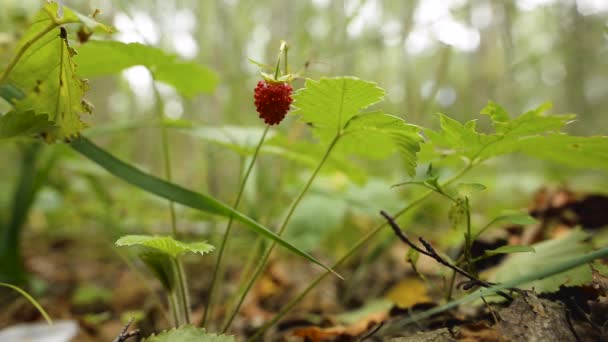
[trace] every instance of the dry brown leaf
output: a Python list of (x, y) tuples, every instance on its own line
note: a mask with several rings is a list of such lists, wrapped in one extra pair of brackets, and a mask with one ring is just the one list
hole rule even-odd
[(339, 337), (356, 337), (364, 333), (372, 327), (384, 321), (388, 316), (388, 312), (377, 312), (367, 316), (363, 319), (354, 324), (346, 326), (342, 325), (326, 328), (322, 328), (315, 326), (301, 328), (294, 330), (292, 334), (299, 337), (305, 338), (307, 341), (316, 342), (330, 341)]
[(397, 306), (401, 308), (407, 308), (420, 303), (430, 302), (433, 300), (429, 297), (426, 284), (418, 277), (409, 277), (400, 281), (387, 292), (386, 298), (392, 301)]

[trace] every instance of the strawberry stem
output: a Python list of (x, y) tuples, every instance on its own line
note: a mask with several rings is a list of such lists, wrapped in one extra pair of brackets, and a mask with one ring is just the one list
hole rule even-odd
[(285, 64), (284, 72), (286, 73), (287, 71), (287, 50), (288, 50), (286, 41), (281, 41), (281, 45), (280, 47), (274, 74), (274, 81), (278, 80), (280, 72), (280, 66), (281, 58), (282, 54), (284, 56)]

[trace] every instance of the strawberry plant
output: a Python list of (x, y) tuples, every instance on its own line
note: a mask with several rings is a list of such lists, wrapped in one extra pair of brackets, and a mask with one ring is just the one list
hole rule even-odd
[[(268, 268), (276, 246), (315, 266), (315, 275), (275, 313), (267, 317), (247, 338), (259, 339), (331, 274), (345, 282), (342, 267), (367, 249), (383, 253), (387, 245), (377, 239), (383, 231), (391, 243), (395, 235), (408, 246), (407, 260), (424, 281), (426, 277), (417, 271), (420, 254), (430, 257), (449, 273), (445, 281), (445, 303), (407, 318), (404, 325), (473, 301), (497, 294), (510, 301), (532, 287), (540, 292), (553, 292), (567, 282), (578, 285), (591, 282), (593, 274), (586, 264), (608, 255), (608, 247), (596, 248), (587, 242), (588, 234), (575, 230), (568, 237), (545, 242), (514, 244), (485, 249), (481, 255), (474, 255), (475, 245), (500, 224), (533, 225), (538, 221), (524, 212), (502, 214), (475, 221), (479, 192), (492, 192), (492, 186), (463, 180), (464, 176), (491, 163), (500, 156), (525, 156), (575, 168), (590, 168), (605, 172), (608, 168), (608, 137), (570, 135), (564, 129), (576, 116), (546, 114), (550, 107), (547, 103), (512, 118), (503, 107), (491, 101), (479, 112), (490, 125), (485, 129), (476, 118), (463, 123), (445, 114), (437, 114), (434, 127), (423, 127), (404, 120), (402, 113), (388, 114), (383, 110), (386, 91), (377, 83), (352, 76), (306, 78), (299, 73), (291, 73), (288, 57), (289, 44), (281, 41), (274, 71), (260, 63), (260, 80), (247, 101), (263, 121), (264, 127), (200, 125), (184, 120), (168, 120), (164, 92), (172, 92), (189, 99), (197, 95), (214, 93), (222, 78), (216, 71), (192, 61), (187, 61), (150, 45), (112, 41), (113, 28), (59, 4), (49, 2), (37, 13), (15, 47), (15, 51), (0, 75), (0, 95), (12, 108), (0, 116), (0, 142), (20, 146), (21, 168), (14, 192), (9, 220), (0, 220), (0, 285), (27, 284), (20, 248), (22, 231), (32, 205), (54, 166), (63, 162), (61, 152), (40, 159), (41, 151), (73, 151), (72, 158), (86, 159), (135, 189), (166, 201), (170, 232), (149, 234), (147, 227), (118, 238), (115, 243), (120, 254), (126, 247), (150, 271), (165, 292), (173, 328), (147, 337), (144, 341), (232, 341), (231, 328)], [(155, 117), (142, 119), (148, 124), (161, 153), (162, 177), (121, 158), (94, 141), (87, 122), (96, 107), (85, 98), (94, 78), (116, 75), (133, 66), (143, 67), (152, 84)], [(351, 203), (338, 210), (329, 199), (330, 211), (338, 212), (332, 222), (339, 224), (357, 205), (375, 213), (376, 224), (339, 251), (332, 263), (312, 252), (317, 239), (306, 246), (289, 235), (295, 222), (308, 220), (296, 217), (311, 197), (329, 194), (346, 197), (345, 184), (373, 184), (361, 163), (371, 168), (389, 159), (396, 162), (395, 170), (382, 170), (381, 195), (409, 191), (406, 203), (398, 201)], [(231, 205), (212, 191), (197, 192), (196, 181), (184, 186), (175, 181), (171, 139), (174, 131), (203, 142), (196, 146), (226, 148), (239, 155), (238, 178)], [(443, 253), (423, 236), (413, 242), (403, 228), (418, 207), (439, 197), (459, 247), (456, 253)], [(195, 209), (197, 221), (226, 220), (216, 232), (220, 241), (209, 243), (215, 236), (204, 229), (186, 230), (184, 208)], [(248, 192), (258, 191), (255, 173), (266, 173), (279, 185), (290, 176), (292, 186), (286, 191), (272, 190), (247, 200)], [(511, 255), (495, 275), (487, 276), (479, 270), (480, 262), (503, 253)], [(205, 277), (203, 307), (195, 307), (191, 299), (192, 278)], [(238, 240), (245, 240), (244, 262), (236, 262), (229, 245), (237, 243), (232, 227), (245, 228)], [(240, 285), (227, 284), (225, 263), (237, 263)], [(193, 254), (216, 261), (212, 264), (196, 263), (197, 273), (184, 266)], [(456, 298), (457, 277), (464, 278), (463, 288), (470, 293)], [(281, 169), (282, 162), (298, 165), (296, 173)], [(128, 332), (128, 324), (118, 338), (123, 340), (136, 334)], [(401, 181), (393, 189), (382, 187), (397, 178)], [(97, 185), (98, 198), (105, 198), (104, 188)], [(297, 133), (285, 134), (286, 126), (294, 126)], [(266, 157), (277, 162), (268, 168)]]

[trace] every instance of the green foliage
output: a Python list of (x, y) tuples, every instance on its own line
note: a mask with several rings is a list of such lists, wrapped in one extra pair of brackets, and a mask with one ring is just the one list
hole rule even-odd
[(342, 130), (348, 121), (353, 117), (360, 113), (361, 110), (381, 101), (386, 93), (374, 83), (365, 81), (350, 77), (341, 77), (339, 78), (323, 78), (318, 81), (307, 79), (304, 87), (296, 92), (293, 105), (296, 109), (291, 113), (301, 115), (301, 121), (311, 123), (316, 129), (329, 129), (335, 134)]
[(495, 132), (490, 134), (481, 133), (476, 130), (476, 121), (472, 120), (463, 124), (443, 114), (439, 114), (439, 118), (441, 130), (437, 132), (426, 128), (425, 133), (436, 153), (460, 156), (477, 163), (490, 158), (516, 151), (521, 147), (522, 142), (528, 138), (559, 131), (565, 125), (573, 119), (575, 115), (558, 115), (548, 116), (543, 114), (549, 106), (544, 105), (525, 113), (514, 119), (510, 119), (504, 109), (494, 103), (490, 102), (488, 106), (482, 110), (482, 114), (488, 115), (492, 120)]
[[(228, 125), (212, 127), (195, 127), (191, 125), (190, 126), (182, 127), (184, 132), (207, 141), (227, 148), (243, 156), (249, 156), (253, 154), (260, 137), (263, 132), (263, 128), (232, 126)], [(283, 135), (275, 131), (269, 131), (264, 145), (262, 146), (261, 153), (270, 155), (274, 155), (309, 167), (314, 168), (325, 152), (326, 147), (302, 140), (292, 141)], [(325, 163), (324, 172), (334, 172), (338, 171), (345, 174), (354, 181), (360, 184), (364, 182), (366, 178), (365, 172), (355, 165), (345, 157), (340, 155), (331, 155)]]
[(258, 234), (275, 241), (292, 252), (306, 258), (308, 260), (329, 270), (331, 270), (313, 257), (297, 248), (257, 222), (210, 196), (194, 192), (145, 173), (128, 164), (123, 162), (107, 152), (94, 145), (87, 139), (81, 137), (72, 141), (71, 146), (76, 150), (114, 175), (144, 190), (170, 200), (202, 211), (207, 213), (229, 217), (233, 217)]
[[(536, 253), (525, 253), (512, 255), (500, 265), (491, 278), (490, 281), (502, 283), (521, 277), (530, 276), (536, 274), (539, 270), (550, 269), (556, 266), (563, 264), (568, 260), (579, 257), (592, 250), (591, 245), (585, 241), (589, 236), (585, 233), (579, 230), (575, 230), (563, 238), (541, 242), (532, 246)], [(582, 265), (565, 272), (524, 284), (522, 288), (529, 289), (533, 289), (540, 293), (557, 291), (560, 286), (574, 286), (583, 284), (591, 280), (591, 269), (586, 265)]]
[(301, 121), (312, 124), (315, 136), (324, 144), (338, 138), (336, 150), (346, 154), (354, 154), (369, 158), (384, 158), (392, 154), (395, 149), (399, 150), (405, 159), (406, 171), (411, 175), (415, 173), (416, 160), (415, 155), (422, 140), (418, 133), (419, 128), (405, 123), (402, 119), (379, 111), (361, 114), (361, 110), (381, 101), (384, 96), (384, 91), (373, 83), (349, 77), (323, 78), (318, 81), (308, 79), (304, 88), (299, 90), (294, 96), (294, 105), (295, 109), (292, 113), (301, 115)]
[(1, 84), (5, 81), (25, 93), (25, 97), (14, 101), (17, 112), (25, 112), (32, 111), (37, 114), (46, 115), (55, 124), (56, 128), (45, 132), (46, 140), (50, 142), (57, 140), (70, 139), (77, 135), (86, 125), (80, 119), (81, 114), (91, 112), (92, 108), (83, 97), (89, 85), (76, 74), (76, 66), (73, 61), (73, 57), (77, 53), (69, 44), (66, 29), (61, 25), (69, 23), (82, 23), (93, 29), (99, 28), (111, 30), (91, 19), (65, 8), (63, 18), (57, 18), (57, 5), (53, 3), (45, 6), (33, 19), (33, 23), (23, 35), (17, 46), (17, 53), (3, 74)]
[(536, 219), (525, 213), (509, 213), (496, 217), (492, 220), (485, 226), (475, 233), (474, 234), (474, 240), (481, 235), (481, 234), (497, 224), (507, 224), (524, 225), (529, 225), (537, 223)]
[(234, 342), (235, 340), (233, 336), (225, 335), (219, 335), (207, 333), (205, 329), (201, 328), (197, 328), (191, 325), (186, 325), (178, 328), (167, 330), (155, 335), (152, 335), (144, 339), (143, 342), (172, 342), (176, 341), (185, 342)]
[(192, 325), (185, 325), (178, 328), (164, 331), (158, 334), (149, 336), (142, 340), (145, 342), (172, 342), (176, 341), (185, 342), (235, 342), (234, 337), (229, 335), (223, 335), (209, 334), (202, 328), (198, 328)]
[(608, 137), (604, 136), (583, 137), (579, 136), (571, 136), (563, 134), (552, 134), (545, 136), (537, 136), (522, 140), (516, 145), (516, 150), (536, 158), (548, 160), (556, 162), (576, 168), (608, 170)]
[(80, 74), (86, 77), (92, 77), (115, 74), (127, 68), (138, 65), (143, 65), (149, 69), (155, 80), (163, 82), (172, 86), (181, 94), (187, 97), (192, 97), (200, 93), (208, 93), (214, 90), (218, 82), (218, 75), (210, 69), (193, 62), (182, 61), (177, 56), (168, 54), (157, 48), (136, 43), (123, 43), (115, 41), (91, 41), (79, 48), (79, 53), (76, 58)]
[(187, 252), (196, 253), (203, 255), (212, 251), (213, 251), (214, 247), (206, 242), (196, 242), (186, 243), (176, 240), (169, 236), (159, 236), (137, 235), (128, 235), (120, 238), (116, 242), (116, 246), (135, 246), (135, 245), (147, 247), (164, 253), (173, 258), (176, 258)]
[(0, 117), (0, 140), (10, 139), (35, 135), (47, 131), (51, 131), (54, 125), (48, 118), (47, 114), (37, 115), (31, 110), (24, 112), (11, 111)]
[(457, 194), (461, 197), (469, 197), (474, 194), (481, 191), (485, 190), (486, 188), (487, 187), (482, 184), (476, 183), (459, 183), (456, 187)]
[(175, 287), (176, 283), (175, 282), (176, 280), (174, 276), (174, 266), (173, 262), (169, 256), (165, 253), (161, 252), (150, 251), (146, 251), (138, 254), (139, 257), (146, 265), (152, 272), (161, 283), (165, 289), (169, 291), (173, 291)]

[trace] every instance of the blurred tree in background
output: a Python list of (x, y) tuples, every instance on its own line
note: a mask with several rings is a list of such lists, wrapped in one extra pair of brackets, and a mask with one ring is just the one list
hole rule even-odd
[[(509, 112), (519, 113), (548, 101), (552, 102), (556, 112), (577, 113), (579, 122), (569, 126), (571, 133), (586, 135), (606, 133), (608, 118), (603, 111), (608, 105), (608, 2), (603, 0), (467, 0), (381, 1), (374, 0), (254, 1), (223, 0), (209, 1), (179, 0), (65, 0), (66, 4), (84, 13), (102, 12), (96, 18), (116, 27), (118, 40), (149, 44), (210, 67), (220, 75), (220, 85), (214, 94), (185, 99), (161, 83), (156, 97), (150, 76), (144, 67), (134, 67), (123, 72), (121, 77), (94, 79), (88, 97), (95, 106), (95, 115), (87, 119), (92, 128), (87, 132), (118, 155), (160, 175), (163, 166), (157, 132), (150, 128), (150, 119), (161, 104), (166, 118), (173, 120), (187, 120), (203, 126), (230, 125), (262, 127), (253, 106), (252, 90), (259, 78), (258, 67), (247, 59), (272, 64), (281, 38), (291, 43), (290, 65), (307, 77), (350, 75), (375, 81), (389, 93), (382, 109), (412, 123), (428, 126), (436, 125), (435, 112), (444, 112), (463, 120), (473, 118), (489, 99), (503, 104)], [(51, 188), (42, 192), (36, 207), (46, 213), (44, 225), (57, 226), (68, 218), (74, 227), (92, 217), (102, 227), (109, 225), (122, 229), (149, 224), (154, 228), (158, 215), (166, 215), (164, 210), (136, 219), (130, 214), (153, 208), (163, 208), (163, 202), (138, 194), (128, 187), (114, 187), (118, 182), (79, 159), (67, 157), (51, 178)], [(229, 201), (234, 196), (240, 170), (234, 166), (245, 159), (214, 145), (198, 143), (190, 136), (171, 131), (172, 164), (177, 182)], [(5, 64), (27, 23), (27, 18), (39, 8), (40, 0), (3, 0), (0, 15), (0, 61)], [(293, 168), (281, 168), (285, 161), (266, 159), (260, 165), (256, 190), (261, 198), (282, 199), (274, 193), (276, 176), (281, 170), (294, 173), (282, 176), (280, 184), (300, 181)], [(6, 211), (18, 168), (1, 167), (0, 203)], [(302, 127), (291, 117), (280, 129), (292, 136), (304, 135)], [(16, 151), (8, 145), (3, 147), (4, 165), (10, 165), (18, 159)], [(266, 212), (249, 212), (254, 218), (277, 217), (271, 206)], [(91, 195), (84, 189), (93, 189), (99, 200), (94, 202), (71, 202)], [(61, 205), (80, 203), (73, 211), (60, 211)], [(397, 167), (390, 179), (401, 180), (404, 174)], [(64, 176), (79, 174), (78, 182), (67, 182)], [(7, 103), (0, 103), (0, 111), (7, 111)], [(296, 80), (294, 88), (300, 88), (303, 80)], [(129, 203), (115, 204), (119, 199), (128, 199)], [(488, 126), (482, 117), (480, 127)]]

